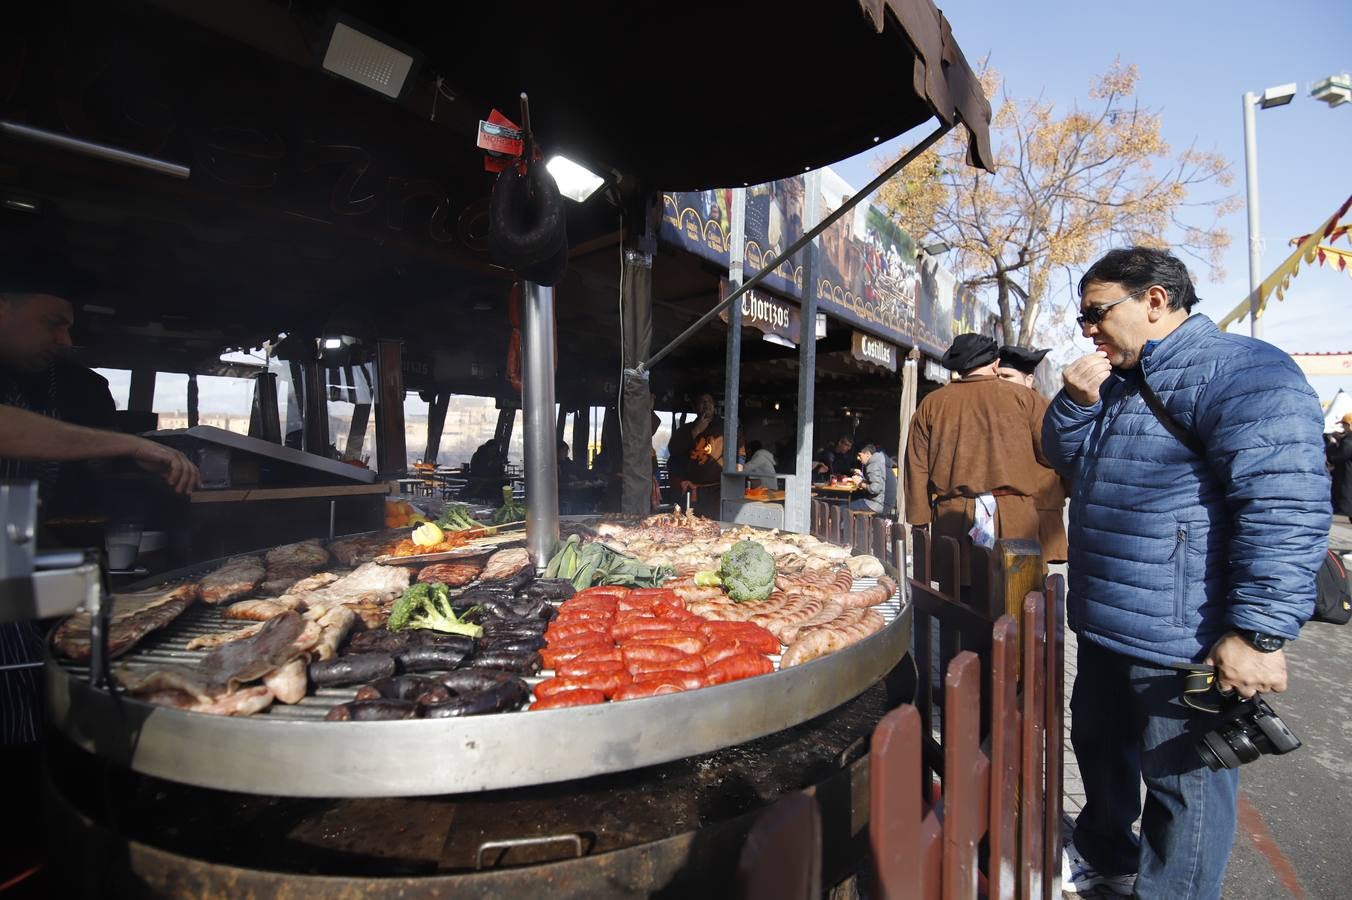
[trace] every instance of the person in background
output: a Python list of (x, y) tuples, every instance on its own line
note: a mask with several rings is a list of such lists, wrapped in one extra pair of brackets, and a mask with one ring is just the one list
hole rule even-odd
[(760, 442), (754, 440), (747, 443), (746, 449), (750, 455), (742, 470), (743, 474), (769, 476), (761, 478), (751, 479), (749, 484), (754, 487), (761, 487), (773, 490), (778, 488), (778, 480), (775, 476), (777, 468), (777, 461), (772, 451), (762, 446)]
[(961, 376), (922, 399), (911, 421), (906, 454), (905, 516), (910, 525), (930, 527), (930, 538), (951, 537), (957, 540), (964, 573), (969, 571), (970, 548), (974, 539), (989, 547), (999, 538), (1038, 539), (1039, 521), (1034, 497), (1047, 477), (1047, 464), (1042, 452), (1042, 413), (1046, 406), (1033, 391), (998, 379), (998, 346), (994, 340), (975, 333), (959, 334), (941, 360), (943, 365)]
[(832, 476), (843, 477), (849, 476), (857, 466), (857, 460), (853, 450), (853, 438), (847, 434), (841, 434), (830, 446), (821, 451), (812, 466), (813, 478), (818, 481), (828, 481)]
[(897, 490), (896, 478), (887, 455), (875, 443), (866, 442), (857, 453), (862, 468), (851, 477), (862, 488), (863, 496), (850, 500), (850, 510), (890, 515), (895, 511)]
[(1352, 413), (1348, 413), (1341, 418), (1334, 432), (1325, 435), (1325, 454), (1330, 467), (1332, 479), (1332, 499), (1334, 512), (1340, 515), (1352, 517)]
[(669, 474), (671, 482), (677, 486), (677, 503), (684, 506), (687, 494), (691, 497), (691, 504), (697, 515), (718, 520), (720, 513), (721, 480), (723, 465), (723, 419), (717, 415), (713, 395), (707, 392), (697, 395), (695, 409), (696, 417), (675, 430), (669, 442)]
[[(1039, 520), (1039, 541), (1044, 562), (1052, 564), (1065, 563), (1068, 553), (1065, 525), (1065, 507), (1069, 484), (1053, 470), (1047, 469), (1045, 476), (1045, 482), (1035, 497)], [(1034, 350), (1007, 345), (1000, 348), (997, 375), (1003, 380), (1029, 388), (1035, 395), (1044, 413), (1048, 402), (1044, 395), (1036, 389), (1035, 371), (1050, 349)]]

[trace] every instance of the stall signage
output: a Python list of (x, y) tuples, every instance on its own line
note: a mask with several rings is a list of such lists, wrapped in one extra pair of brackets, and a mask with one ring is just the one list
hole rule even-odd
[(951, 374), (948, 369), (932, 359), (926, 358), (923, 372), (925, 379), (941, 384), (947, 384), (951, 379)]
[(888, 369), (893, 372), (897, 371), (899, 354), (896, 345), (871, 336), (856, 329), (853, 333), (852, 348), (853, 356), (858, 360)]
[[(753, 289), (744, 293), (736, 302), (740, 305), (742, 326), (755, 328), (764, 334), (774, 334), (785, 338), (797, 344), (800, 333), (800, 313), (797, 305)], [(720, 297), (726, 297), (731, 291), (730, 283), (723, 279), (720, 283)], [(729, 320), (728, 309), (720, 311), (720, 317), (725, 323)]]

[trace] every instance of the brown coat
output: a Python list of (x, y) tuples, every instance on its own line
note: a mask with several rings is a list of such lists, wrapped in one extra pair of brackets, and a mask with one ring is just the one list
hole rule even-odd
[(1047, 401), (1034, 391), (990, 376), (978, 375), (943, 387), (923, 399), (912, 419), (907, 446), (904, 493), (906, 521), (915, 526), (931, 524), (932, 537), (953, 536), (963, 550), (965, 572), (968, 535), (973, 519), (974, 498), (985, 493), (996, 493), (996, 537), (1040, 539), (1040, 517), (1035, 497), (1046, 490), (1053, 473), (1047, 466), (1041, 448), (1041, 424)]

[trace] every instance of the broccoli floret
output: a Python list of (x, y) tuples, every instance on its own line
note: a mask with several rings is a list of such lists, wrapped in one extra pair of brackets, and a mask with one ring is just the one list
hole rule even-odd
[(749, 539), (737, 543), (722, 555), (718, 574), (729, 597), (736, 602), (761, 601), (769, 596), (774, 586), (775, 570), (773, 557), (759, 544)]
[(426, 629), (478, 638), (484, 633), (482, 626), (465, 622), (455, 615), (447, 587), (443, 584), (419, 584), (411, 585), (393, 606), (387, 626), (391, 632), (412, 629)]

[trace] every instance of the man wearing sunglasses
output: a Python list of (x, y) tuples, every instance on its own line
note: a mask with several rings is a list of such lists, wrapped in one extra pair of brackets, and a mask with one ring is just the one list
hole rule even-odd
[[(1208, 723), (1182, 705), (1180, 663), (1214, 664), (1220, 686), (1247, 696), (1286, 689), (1283, 642), (1294, 639), (1313, 609), (1315, 580), (1331, 524), (1328, 480), (1323, 465), (1321, 408), (1310, 386), (1288, 355), (1263, 342), (1221, 332), (1208, 317), (1190, 314), (1197, 299), (1185, 265), (1166, 251), (1135, 247), (1111, 251), (1080, 279), (1080, 327), (1095, 349), (1063, 370), (1064, 388), (1051, 403), (1042, 428), (1045, 454), (1071, 481), (1068, 619), (1079, 638), (1077, 675), (1072, 697), (1072, 742), (1085, 784), (1086, 801), (1063, 859), (1064, 889), (1079, 893), (1098, 888), (1145, 898), (1219, 898), (1235, 828), (1238, 772), (1209, 772), (1193, 748)], [(1141, 819), (1140, 840), (1131, 832), (1138, 815)]]

